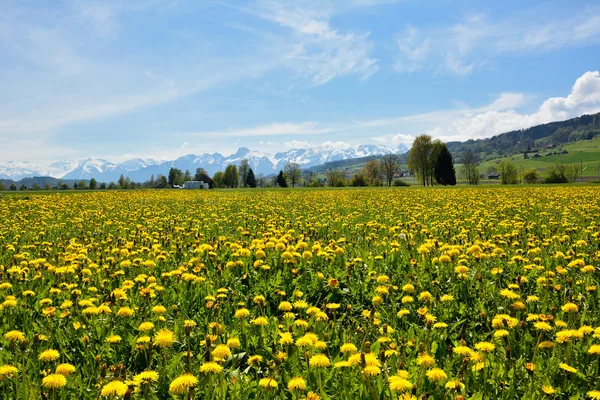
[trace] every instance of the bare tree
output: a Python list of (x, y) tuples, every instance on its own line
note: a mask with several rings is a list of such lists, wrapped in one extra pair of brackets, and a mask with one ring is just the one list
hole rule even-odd
[(479, 163), (478, 157), (469, 149), (462, 155), (462, 173), (466, 178), (470, 185), (477, 185), (479, 181), (479, 172), (477, 167)]
[(391, 186), (394, 175), (397, 173), (400, 167), (400, 157), (396, 154), (385, 154), (381, 159), (381, 168), (384, 175), (389, 186)]

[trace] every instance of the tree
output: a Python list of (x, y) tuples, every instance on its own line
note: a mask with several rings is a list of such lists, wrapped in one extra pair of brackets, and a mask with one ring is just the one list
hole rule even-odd
[(564, 183), (575, 182), (576, 178), (577, 178), (578, 170), (576, 165), (566, 165), (558, 163), (550, 167), (546, 171), (546, 176), (543, 182), (546, 183)]
[(113, 182), (111, 181), (108, 186), (109, 191), (110, 190), (114, 190), (118, 188), (119, 188), (119, 186)]
[(438, 154), (434, 167), (434, 176), (437, 183), (443, 185), (456, 185), (456, 175), (452, 156), (445, 144), (443, 144)]
[(280, 171), (276, 178), (276, 182), (279, 187), (288, 187), (285, 175), (284, 176), (283, 170), (280, 170)]
[(419, 135), (414, 141), (409, 154), (408, 169), (414, 172), (421, 177), (422, 185), (425, 186), (429, 183), (429, 179), (431, 170), (431, 165), (430, 154), (433, 148), (433, 144), (430, 135)]
[(251, 188), (255, 188), (257, 187), (257, 183), (256, 178), (252, 169), (253, 168), (250, 168), (245, 182), (246, 186), (250, 187)]
[(172, 187), (176, 185), (180, 185), (183, 184), (184, 180), (184, 173), (179, 169), (172, 167), (171, 167), (169, 171), (168, 178), (168, 184)]
[(52, 188), (51, 186), (47, 181), (44, 186), (44, 190), (51, 190)]
[(260, 173), (259, 173), (256, 178), (258, 188), (259, 187), (265, 187), (267, 183), (267, 181), (264, 175)]
[(77, 188), (80, 190), (86, 190), (88, 188), (86, 182), (84, 180), (80, 180), (77, 184)]
[(120, 189), (122, 189), (126, 188), (126, 180), (123, 174), (121, 174), (118, 180), (118, 185)]
[(364, 176), (362, 172), (357, 172), (352, 179), (351, 184), (351, 185), (355, 187), (359, 187), (366, 186), (367, 183)]
[(100, 183), (99, 188), (101, 190), (106, 190), (107, 186), (105, 182), (101, 182), (103, 183)]
[(469, 149), (462, 155), (462, 172), (463, 176), (468, 180), (469, 185), (477, 185), (479, 182), (479, 172), (477, 167), (479, 163), (478, 157)]
[(327, 183), (328, 186), (335, 187), (340, 187), (345, 186), (345, 177), (343, 171), (339, 170), (329, 170), (326, 175)]
[(209, 176), (205, 169), (200, 167), (198, 168), (197, 168), (195, 172), (194, 179), (196, 181), (202, 181), (205, 176), (207, 177)]
[(381, 167), (380, 163), (376, 160), (372, 159), (367, 161), (364, 167), (364, 173), (363, 173), (365, 177), (368, 181), (370, 185), (373, 185), (375, 180), (379, 178), (381, 173)]
[(218, 188), (222, 188), (225, 187), (224, 178), (224, 173), (221, 171), (219, 171), (215, 173), (212, 178), (214, 183), (214, 186)]
[(24, 191), (28, 189), (26, 185), (24, 184), (22, 184), (20, 188), (21, 191)]
[(538, 171), (534, 168), (527, 170), (522, 174), (523, 180), (525, 183), (529, 184), (533, 184), (538, 183), (539, 179), (539, 175)]
[(9, 190), (14, 191), (18, 190), (17, 189), (17, 185), (14, 183), (12, 183), (9, 188)]
[(39, 190), (41, 189), (40, 185), (36, 182), (34, 182), (32, 186), (32, 190)]
[(301, 170), (300, 165), (296, 163), (289, 162), (285, 165), (284, 169), (287, 180), (291, 183), (292, 187), (295, 187), (296, 184), (300, 182), (301, 176)]
[(191, 174), (189, 170), (186, 170), (184, 176), (183, 180), (184, 182), (189, 181), (193, 180), (192, 179), (192, 178)]
[(400, 165), (400, 157), (396, 154), (387, 154), (381, 157), (381, 169), (386, 180), (389, 186), (391, 187), (394, 175), (398, 172)]
[(0, 191), (2, 191), (6, 190), (6, 188), (2, 182), (0, 182)]
[(239, 170), (239, 177), (241, 185), (246, 189), (247, 185), (246, 180), (247, 180), (250, 168), (249, 161), (245, 158), (240, 161)]
[(233, 188), (238, 187), (239, 179), (239, 175), (237, 166), (233, 164), (227, 166), (225, 171), (223, 180), (225, 187), (228, 187)]
[(518, 183), (518, 174), (517, 170), (515, 166), (511, 161), (504, 160), (498, 165), (498, 169), (500, 174), (501, 184), (514, 184)]
[(89, 185), (89, 189), (92, 190), (96, 190), (98, 186), (97, 182), (95, 178), (91, 178)]

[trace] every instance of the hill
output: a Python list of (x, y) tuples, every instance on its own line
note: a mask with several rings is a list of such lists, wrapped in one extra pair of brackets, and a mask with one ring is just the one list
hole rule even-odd
[(470, 140), (463, 142), (446, 142), (448, 148), (456, 159), (460, 158), (465, 151), (470, 150), (479, 155), (481, 160), (489, 160), (512, 155), (523, 152), (540, 151), (551, 146), (560, 146), (568, 143), (592, 139), (600, 134), (600, 113), (589, 115), (583, 115), (576, 118), (534, 126), (530, 128), (503, 133), (486, 139)]

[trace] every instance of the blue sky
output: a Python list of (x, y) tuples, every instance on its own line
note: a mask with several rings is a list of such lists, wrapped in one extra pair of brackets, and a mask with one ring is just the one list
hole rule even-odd
[(240, 146), (271, 152), (326, 143), (335, 146), (374, 143), (392, 146), (410, 144), (414, 136), (425, 132), (446, 141), (486, 137), (509, 130), (600, 111), (600, 5), (595, 1), (511, 1), (495, 2), (438, 0), (252, 1), (193, 1), (175, 0), (81, 1), (5, 0), (0, 3), (0, 161), (25, 160), (43, 163), (64, 159), (102, 157), (115, 162), (136, 156), (168, 159), (190, 153), (219, 152), (230, 154)]

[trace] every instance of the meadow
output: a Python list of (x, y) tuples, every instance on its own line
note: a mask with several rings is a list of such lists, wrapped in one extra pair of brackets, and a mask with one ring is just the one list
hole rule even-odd
[(587, 186), (543, 187), (273, 190), (203, 191), (124, 191), (6, 195), (0, 198), (0, 393), (1, 399), (356, 399), (600, 399), (600, 321), (598, 287), (600, 260), (600, 187)]

